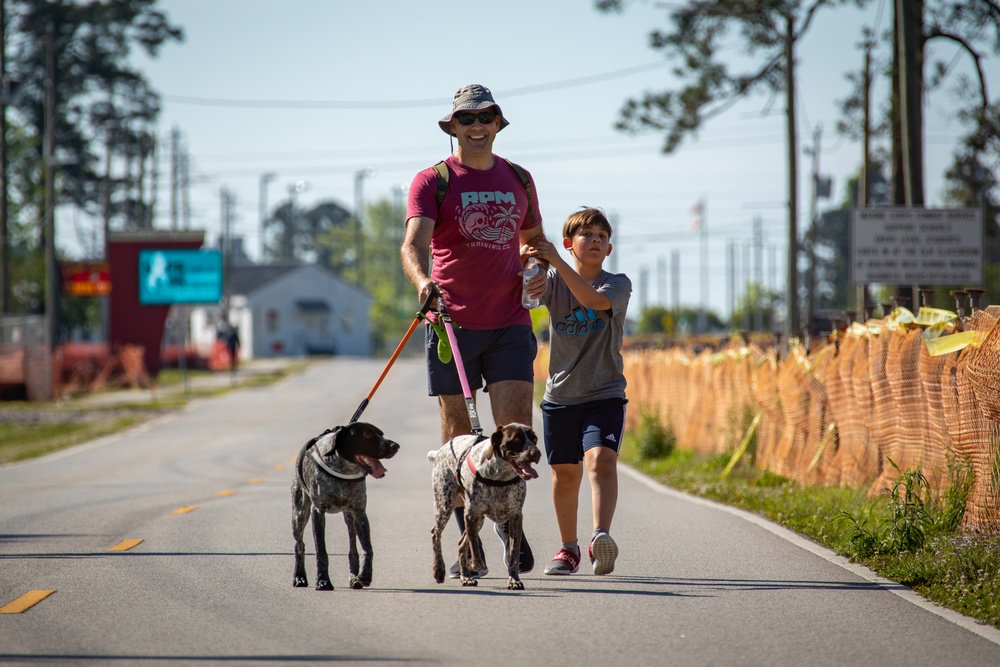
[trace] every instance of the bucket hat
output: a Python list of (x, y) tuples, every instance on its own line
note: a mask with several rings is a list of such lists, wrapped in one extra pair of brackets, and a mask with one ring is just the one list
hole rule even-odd
[(479, 84), (470, 84), (459, 88), (454, 97), (452, 111), (439, 121), (440, 128), (449, 136), (453, 136), (450, 125), (452, 119), (455, 113), (461, 111), (476, 111), (496, 107), (501, 119), (499, 130), (501, 130), (509, 124), (501, 109), (496, 103), (489, 89)]

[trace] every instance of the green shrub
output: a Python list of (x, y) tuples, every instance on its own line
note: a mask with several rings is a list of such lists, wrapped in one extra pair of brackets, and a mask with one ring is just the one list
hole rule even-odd
[(636, 445), (639, 455), (643, 459), (649, 459), (666, 458), (673, 452), (676, 446), (676, 438), (672, 431), (664, 427), (656, 415), (648, 412), (642, 414), (636, 438)]

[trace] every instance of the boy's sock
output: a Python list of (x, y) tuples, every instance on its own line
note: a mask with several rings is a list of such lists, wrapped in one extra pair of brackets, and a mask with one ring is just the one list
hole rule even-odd
[(568, 543), (563, 541), (562, 548), (575, 553), (579, 553), (578, 539)]
[(595, 529), (593, 534), (592, 537), (591, 542), (595, 538), (600, 534), (603, 533), (607, 534), (609, 532), (603, 529)]
[(454, 515), (456, 523), (461, 533), (465, 534), (464, 506), (454, 508)]

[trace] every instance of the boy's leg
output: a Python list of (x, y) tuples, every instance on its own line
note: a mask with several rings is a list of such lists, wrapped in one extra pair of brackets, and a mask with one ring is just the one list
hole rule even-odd
[(617, 503), (618, 493), (617, 452), (607, 447), (599, 446), (587, 450), (584, 458), (591, 485), (593, 508), (593, 526), (595, 531), (600, 530), (610, 532), (611, 526)]

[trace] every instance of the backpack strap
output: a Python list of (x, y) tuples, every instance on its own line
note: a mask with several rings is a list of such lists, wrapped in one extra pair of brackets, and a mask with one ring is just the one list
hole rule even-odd
[[(527, 196), (528, 202), (527, 220), (534, 226), (535, 218), (533, 207), (534, 194), (531, 180), (526, 170), (518, 164), (504, 158), (505, 162), (513, 169), (521, 182)], [(436, 198), (438, 209), (440, 209), (448, 189), (449, 183), (449, 173), (448, 168), (444, 161), (441, 161), (432, 166), (437, 175), (437, 185)]]
[(449, 173), (447, 166), (444, 161), (441, 161), (432, 166), (437, 174), (437, 187), (436, 198), (437, 204), (439, 211), (448, 189)]
[(519, 178), (525, 190), (528, 201), (528, 210), (527, 219), (534, 227), (535, 223), (535, 218), (533, 210), (533, 204), (534, 196), (532, 184), (527, 172), (524, 168), (508, 159), (504, 158), (505, 160), (515, 172)]

